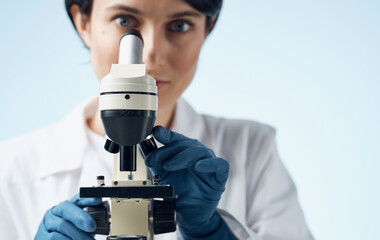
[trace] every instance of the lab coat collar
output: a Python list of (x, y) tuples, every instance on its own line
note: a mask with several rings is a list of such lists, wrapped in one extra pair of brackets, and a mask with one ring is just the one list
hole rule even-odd
[(44, 141), (46, 145), (45, 151), (42, 153), (41, 164), (39, 164), (39, 175), (41, 179), (54, 174), (76, 170), (82, 166), (85, 153), (89, 148), (89, 140), (87, 134), (88, 128), (86, 122), (90, 115), (94, 115), (98, 105), (98, 98), (94, 98), (90, 101), (88, 100), (78, 106), (63, 119), (51, 128), (51, 130)]
[(201, 115), (196, 112), (188, 103), (185, 99), (179, 98), (177, 101), (176, 109), (173, 124), (172, 130), (179, 133), (191, 138), (200, 139), (201, 141), (201, 137), (204, 132), (205, 127)]

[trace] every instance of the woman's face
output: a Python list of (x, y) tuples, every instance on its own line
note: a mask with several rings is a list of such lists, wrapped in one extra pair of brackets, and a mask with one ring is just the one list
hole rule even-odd
[(157, 80), (159, 103), (159, 110), (165, 108), (174, 106), (175, 102), (189, 85), (194, 76), (200, 51), (207, 34), (205, 27), (206, 16), (192, 7), (182, 0), (99, 0), (94, 0), (90, 19), (85, 26), (81, 35), (86, 45), (90, 48), (93, 68), (97, 78), (101, 79), (110, 72), (111, 64), (118, 63), (119, 42), (123, 33), (128, 29), (133, 28), (140, 31), (144, 41), (143, 56), (143, 61), (147, 66), (147, 73)]

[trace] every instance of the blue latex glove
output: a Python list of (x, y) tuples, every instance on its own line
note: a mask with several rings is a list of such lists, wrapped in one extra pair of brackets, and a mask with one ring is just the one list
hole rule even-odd
[(157, 141), (165, 145), (146, 156), (145, 163), (151, 170), (154, 175), (161, 175), (160, 183), (174, 185), (174, 190), (178, 197), (176, 203), (177, 221), (181, 232), (185, 239), (236, 239), (224, 221), (216, 211), (217, 206), (225, 187), (228, 176), (229, 168), (229, 164), (226, 160), (216, 157), (213, 151), (205, 146), (197, 140), (188, 138), (182, 135), (169, 130), (161, 126), (158, 126), (153, 129), (153, 134)]
[(71, 200), (63, 202), (56, 206), (48, 210), (45, 214), (42, 222), (35, 237), (35, 240), (43, 240), (47, 239), (62, 240), (78, 239), (85, 240), (94, 239), (90, 232), (95, 231), (96, 227), (95, 220), (86, 212), (82, 208), (89, 206), (95, 206), (101, 204), (101, 198), (80, 198), (77, 193)]

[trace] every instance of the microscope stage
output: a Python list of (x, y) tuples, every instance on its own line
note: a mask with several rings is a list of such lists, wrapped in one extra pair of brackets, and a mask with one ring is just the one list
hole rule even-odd
[(111, 186), (89, 187), (80, 187), (80, 198), (102, 197), (133, 198), (148, 198), (146, 199), (155, 198), (175, 198), (174, 189), (172, 186), (158, 185), (150, 185), (146, 186)]

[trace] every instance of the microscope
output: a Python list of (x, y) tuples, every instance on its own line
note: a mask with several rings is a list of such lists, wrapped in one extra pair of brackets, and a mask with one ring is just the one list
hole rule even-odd
[(138, 30), (130, 29), (125, 32), (120, 40), (119, 63), (112, 65), (110, 73), (102, 79), (100, 89), (99, 108), (107, 139), (105, 145), (105, 149), (114, 155), (112, 186), (105, 185), (103, 176), (97, 176), (98, 184), (93, 187), (80, 187), (80, 197), (85, 198), (93, 197), (110, 198), (109, 202), (104, 200), (101, 205), (84, 209), (94, 218), (98, 228), (92, 233), (97, 234), (109, 235), (106, 240), (152, 240), (154, 235), (164, 233), (176, 231), (175, 208), (175, 196), (173, 186), (159, 184), (159, 176), (153, 176), (145, 165), (143, 157), (158, 148), (151, 134), (155, 122), (158, 105), (157, 89), (155, 80), (146, 73), (146, 65), (142, 63), (143, 40)]

